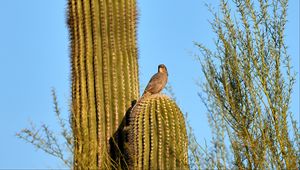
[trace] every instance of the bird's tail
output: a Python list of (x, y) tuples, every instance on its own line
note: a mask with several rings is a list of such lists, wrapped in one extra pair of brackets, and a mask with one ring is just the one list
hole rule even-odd
[(132, 108), (131, 111), (143, 100), (151, 95), (151, 93), (145, 91), (143, 94), (138, 100)]

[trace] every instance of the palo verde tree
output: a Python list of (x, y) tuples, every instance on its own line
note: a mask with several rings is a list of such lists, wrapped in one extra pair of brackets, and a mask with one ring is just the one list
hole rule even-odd
[[(190, 146), (195, 166), (200, 168), (237, 169), (300, 169), (300, 134), (292, 114), (289, 110), (293, 86), (295, 82), (295, 76), (292, 72), (290, 58), (285, 40), (285, 35), (288, 1), (284, 0), (234, 0), (230, 3), (224, 0), (220, 0), (220, 14), (216, 13), (210, 8), (214, 17), (211, 25), (216, 36), (215, 49), (211, 50), (200, 43), (196, 43), (202, 54), (199, 58), (206, 81), (202, 86), (205, 93), (201, 96), (208, 110), (208, 115), (213, 133), (213, 148), (201, 150), (196, 144), (192, 133), (190, 136), (194, 144)], [(229, 4), (234, 4), (236, 12), (232, 12)], [(230, 149), (225, 144), (229, 141)]]

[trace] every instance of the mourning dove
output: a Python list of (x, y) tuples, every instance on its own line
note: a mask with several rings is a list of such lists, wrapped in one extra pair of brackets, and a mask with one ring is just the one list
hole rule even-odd
[(136, 103), (132, 109), (143, 99), (154, 94), (160, 93), (162, 91), (166, 84), (168, 80), (168, 74), (166, 66), (164, 64), (160, 64), (159, 66), (158, 64), (158, 71), (157, 73), (153, 75), (145, 89), (143, 94), (140, 98)]
[(166, 84), (168, 79), (168, 74), (166, 66), (164, 64), (160, 64), (158, 67), (158, 71), (157, 73), (153, 75), (145, 89), (143, 94), (142, 97), (146, 97), (152, 95), (152, 94), (156, 94), (162, 91)]

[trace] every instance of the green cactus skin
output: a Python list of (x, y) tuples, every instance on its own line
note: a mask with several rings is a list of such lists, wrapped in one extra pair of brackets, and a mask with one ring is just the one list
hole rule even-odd
[(136, 23), (137, 13), (135, 0), (68, 0), (68, 23), (70, 35), (71, 57), (72, 105), (71, 103), (72, 121), (72, 126), (74, 137), (74, 169), (101, 169), (108, 168), (111, 164), (109, 154), (111, 149), (109, 143), (110, 139), (119, 127), (122, 120), (132, 101), (137, 98), (139, 94), (136, 34)]
[(187, 135), (184, 118), (182, 113), (174, 101), (165, 95), (160, 94), (156, 94), (145, 98), (141, 101), (138, 104), (132, 111), (129, 116), (129, 122), (127, 138), (128, 142), (125, 147), (127, 149), (129, 169), (189, 169), (188, 162), (188, 144)]

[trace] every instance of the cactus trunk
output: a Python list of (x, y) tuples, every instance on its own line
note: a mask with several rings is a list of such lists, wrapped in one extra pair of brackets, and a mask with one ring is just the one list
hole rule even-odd
[(131, 102), (139, 96), (138, 71), (137, 56), (136, 33), (136, 21), (137, 13), (135, 0), (120, 0), (116, 1), (112, 0), (69, 0), (68, 9), (68, 22), (71, 42), (72, 94), (72, 104), (71, 108), (72, 116), (72, 127), (74, 135), (74, 169), (97, 169), (110, 168), (111, 164), (110, 157), (110, 146), (109, 141), (112, 137), (119, 127), (126, 112), (131, 107)]

